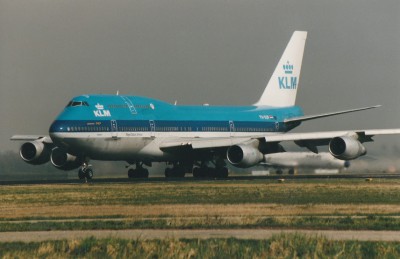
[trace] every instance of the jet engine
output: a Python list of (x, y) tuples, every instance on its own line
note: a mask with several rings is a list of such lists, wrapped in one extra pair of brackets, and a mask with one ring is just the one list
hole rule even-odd
[(239, 144), (240, 145), (235, 145), (228, 148), (227, 153), (227, 158), (229, 162), (233, 165), (237, 167), (243, 168), (247, 168), (253, 166), (257, 164), (263, 160), (263, 154), (255, 147), (253, 145)]
[(76, 156), (70, 154), (66, 152), (60, 148), (57, 147), (52, 150), (50, 158), (52, 163), (57, 169), (66, 170), (66, 171), (76, 169), (80, 166), (82, 165), (83, 160)]
[(40, 141), (33, 141), (31, 142), (27, 142), (23, 144), (22, 145), (20, 149), (20, 155), (23, 160), (29, 164), (38, 165), (46, 163), (50, 160), (50, 148)]
[(358, 157), (366, 154), (366, 150), (364, 146), (357, 140), (351, 137), (350, 137), (344, 136), (346, 137), (336, 137), (332, 139), (331, 140), (329, 144), (329, 150), (332, 155), (337, 158), (343, 160), (350, 160), (358, 158)]

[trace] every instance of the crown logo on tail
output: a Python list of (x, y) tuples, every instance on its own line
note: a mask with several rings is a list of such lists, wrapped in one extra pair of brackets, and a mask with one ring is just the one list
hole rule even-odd
[(293, 72), (293, 68), (294, 66), (287, 61), (287, 63), (283, 65), (283, 68), (285, 72), (285, 74), (292, 74)]

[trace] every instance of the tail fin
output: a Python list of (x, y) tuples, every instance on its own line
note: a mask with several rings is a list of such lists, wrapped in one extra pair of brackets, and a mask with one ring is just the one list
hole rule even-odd
[(295, 105), (295, 102), (299, 81), (302, 61), (307, 33), (306, 31), (295, 31), (292, 36), (280, 60), (261, 97), (258, 102), (253, 105), (264, 106), (283, 107)]

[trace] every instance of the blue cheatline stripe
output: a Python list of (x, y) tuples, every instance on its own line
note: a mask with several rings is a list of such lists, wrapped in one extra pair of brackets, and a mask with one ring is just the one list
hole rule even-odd
[[(180, 121), (154, 120), (155, 130), (157, 132), (228, 132), (232, 131), (237, 132), (275, 132), (284, 130), (281, 123), (277, 124), (274, 122), (259, 122), (249, 121), (247, 122), (243, 121), (233, 122), (233, 126), (232, 130), (229, 121)], [(111, 132), (111, 121), (104, 121), (70, 120), (56, 120), (51, 126), (49, 132)], [(150, 120), (117, 120), (117, 131), (122, 132), (140, 132), (151, 131), (150, 126)]]

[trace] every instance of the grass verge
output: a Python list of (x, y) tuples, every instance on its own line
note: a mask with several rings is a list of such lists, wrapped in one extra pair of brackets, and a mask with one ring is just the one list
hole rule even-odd
[(93, 258), (271, 258), (347, 258), (400, 258), (400, 242), (371, 242), (349, 241), (332, 241), (322, 237), (308, 236), (297, 234), (281, 234), (266, 240), (209, 239), (205, 240), (197, 239), (188, 239), (140, 240), (106, 239), (89, 238), (80, 240), (35, 242), (29, 243), (12, 242), (8, 243), (0, 243), (0, 258), (43, 258), (47, 257), (60, 258), (74, 258), (78, 257)]

